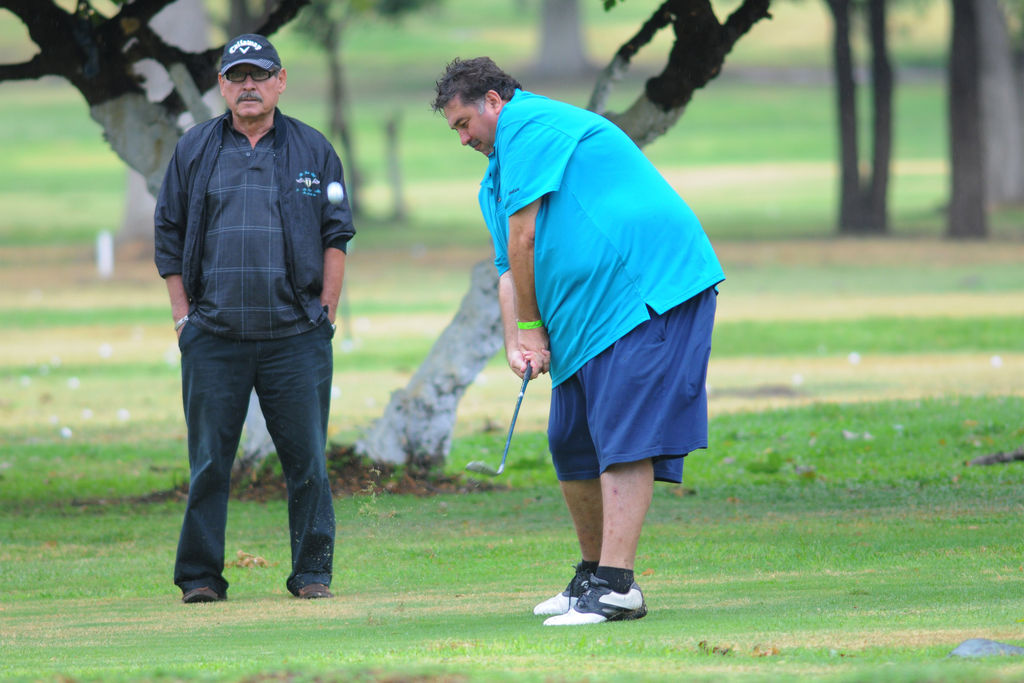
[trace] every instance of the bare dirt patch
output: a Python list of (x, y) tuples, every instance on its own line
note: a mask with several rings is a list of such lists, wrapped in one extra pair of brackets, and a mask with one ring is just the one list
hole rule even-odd
[[(363, 495), (402, 494), (424, 497), (442, 494), (461, 494), (504, 489), (505, 487), (459, 474), (452, 475), (409, 467), (401, 468), (395, 465), (374, 463), (358, 455), (351, 445), (332, 444), (327, 454), (327, 468), (333, 494), (340, 497)], [(252, 475), (238, 477), (233, 483), (232, 497), (240, 500), (266, 502), (272, 500), (285, 500), (287, 496), (286, 484), (278, 468), (269, 463)], [(154, 502), (168, 500), (184, 500), (189, 492), (187, 480), (172, 489), (158, 492), (138, 498), (135, 502)]]
[[(366, 495), (387, 493), (426, 496), (448, 493), (465, 493), (496, 489), (491, 483), (466, 477), (460, 474), (450, 475), (412, 467), (400, 468), (396, 465), (374, 463), (358, 455), (352, 446), (333, 444), (327, 454), (328, 473), (333, 493), (337, 496)], [(286, 495), (285, 482), (276, 468), (265, 468), (246, 481), (236, 484), (235, 493), (240, 500), (259, 500), (284, 499)]]

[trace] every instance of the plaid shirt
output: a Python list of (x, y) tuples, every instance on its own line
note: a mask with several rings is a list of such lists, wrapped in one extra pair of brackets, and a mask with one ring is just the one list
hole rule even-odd
[(190, 318), (199, 327), (218, 335), (247, 340), (271, 339), (291, 336), (310, 330), (310, 323), (296, 297), (287, 274), (284, 239), (274, 159), (274, 130), (270, 131), (252, 148), (247, 138), (228, 125), (223, 126), (222, 147), (214, 166), (206, 194), (206, 230), (202, 261), (202, 289)]

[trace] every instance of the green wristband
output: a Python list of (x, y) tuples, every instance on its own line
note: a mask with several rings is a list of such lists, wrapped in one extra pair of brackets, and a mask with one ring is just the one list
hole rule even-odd
[(517, 321), (517, 325), (520, 330), (536, 329), (544, 326), (543, 322), (539, 320), (535, 321)]

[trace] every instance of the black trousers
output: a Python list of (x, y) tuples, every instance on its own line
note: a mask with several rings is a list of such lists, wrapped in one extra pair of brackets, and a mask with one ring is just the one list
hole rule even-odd
[(332, 329), (327, 323), (297, 336), (267, 341), (240, 341), (212, 335), (188, 323), (180, 336), (183, 402), (188, 434), (190, 485), (174, 570), (174, 582), (184, 591), (206, 585), (225, 596), (229, 584), (223, 576), (226, 526), (231, 470), (238, 447), (251, 393), (255, 389), (286, 479), (292, 565), (286, 586), (295, 595), (302, 586), (312, 583), (331, 584), (335, 526), (332, 496), (326, 471), (325, 449), (333, 368)]

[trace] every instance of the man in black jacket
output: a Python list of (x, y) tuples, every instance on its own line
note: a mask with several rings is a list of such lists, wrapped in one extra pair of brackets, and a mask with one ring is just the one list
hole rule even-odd
[(330, 598), (335, 528), (332, 497), (326, 472), (325, 452), (333, 363), (332, 341), (335, 316), (343, 280), (347, 242), (355, 234), (345, 193), (338, 204), (327, 201), (328, 183), (344, 183), (341, 162), (322, 134), (276, 109), (288, 77), (274, 46), (263, 36), (247, 33), (228, 42), (223, 53), (218, 83), (229, 111), (189, 130), (178, 143), (164, 179), (155, 211), (155, 262), (168, 288), (181, 357), (183, 402), (188, 434), (190, 485), (173, 578), (186, 603), (226, 600), (228, 584), (223, 575), (225, 532), (231, 471), (252, 390), (256, 392), (286, 478), (292, 562), (286, 588), (299, 598)]

